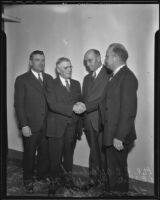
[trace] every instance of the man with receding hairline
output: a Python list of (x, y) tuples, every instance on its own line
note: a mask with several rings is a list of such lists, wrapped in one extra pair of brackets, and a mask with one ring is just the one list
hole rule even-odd
[(98, 108), (88, 112), (88, 107), (92, 106), (93, 102), (101, 97), (106, 86), (108, 81), (108, 76), (107, 71), (103, 65), (102, 65), (100, 52), (98, 50), (94, 49), (90, 49), (85, 53), (84, 58), (84, 63), (89, 72), (89, 74), (84, 77), (83, 83), (83, 87), (82, 91), (83, 101), (86, 106), (86, 111), (84, 114), (84, 130), (90, 150), (89, 161), (89, 175), (90, 179), (88, 185), (86, 185), (86, 189), (90, 189), (88, 188), (95, 186), (100, 182), (102, 182), (101, 177), (101, 175), (103, 171), (103, 161), (102, 144), (101, 140), (102, 134), (99, 128), (99, 119)]
[[(108, 48), (106, 52), (105, 61), (106, 66), (113, 72), (109, 79), (108, 85), (107, 85), (104, 97), (100, 104), (100, 113), (102, 122), (101, 122), (104, 128), (103, 133), (103, 144), (105, 148), (106, 164), (107, 168), (106, 169), (109, 179), (109, 191), (114, 193), (123, 194), (127, 194), (129, 187), (129, 181), (127, 165), (127, 158), (130, 146), (136, 138), (135, 124), (135, 119), (137, 111), (137, 95), (138, 83), (137, 79), (134, 74), (127, 66), (128, 53), (124, 45), (117, 43), (112, 43)], [(107, 190), (108, 193), (108, 187)]]
[[(72, 175), (73, 159), (74, 151), (77, 139), (80, 139), (82, 133), (81, 120), (79, 114), (86, 110), (75, 104), (81, 101), (81, 89), (80, 84), (78, 81), (71, 78), (72, 74), (72, 65), (70, 59), (65, 57), (62, 57), (57, 60), (56, 64), (57, 78), (53, 80), (49, 87), (47, 89), (46, 97), (50, 110), (48, 114), (47, 123), (47, 129), (46, 133), (49, 140), (49, 147), (50, 167), (51, 183), (49, 187), (49, 194), (54, 195), (59, 187), (65, 185), (65, 187), (74, 187), (74, 183)], [(64, 172), (62, 172), (61, 167), (63, 168)]]

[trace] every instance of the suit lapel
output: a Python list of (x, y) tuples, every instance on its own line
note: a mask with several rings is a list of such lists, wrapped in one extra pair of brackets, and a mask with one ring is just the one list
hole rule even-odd
[(95, 88), (99, 85), (102, 80), (102, 83), (105, 78), (106, 80), (106, 73), (105, 75), (106, 71), (104, 67), (103, 67), (94, 81), (92, 81), (92, 76), (91, 79), (89, 82), (90, 82), (90, 87), (88, 92), (91, 93), (92, 93), (93, 90), (95, 90)]
[(40, 84), (37, 79), (30, 70), (28, 73), (29, 84), (30, 84), (40, 92), (44, 91), (43, 90), (42, 86)]
[(124, 66), (124, 67), (120, 69), (121, 70), (114, 75), (116, 76), (112, 76), (114, 77), (108, 82), (107, 87), (108, 88), (112, 87), (119, 79), (124, 73), (127, 69), (127, 66)]

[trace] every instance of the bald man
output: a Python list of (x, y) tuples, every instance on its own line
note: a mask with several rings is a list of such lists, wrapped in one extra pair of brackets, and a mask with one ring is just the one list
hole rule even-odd
[[(98, 184), (100, 180), (100, 176), (102, 171), (103, 171), (103, 163), (102, 144), (101, 139), (102, 133), (100, 132), (99, 125), (99, 117), (98, 108), (97, 108), (93, 110), (95, 111), (89, 112), (85, 112), (84, 115), (84, 129), (87, 141), (90, 149), (89, 162), (89, 172), (90, 180), (88, 185), (88, 189), (93, 186)], [(108, 82), (108, 76), (106, 68), (102, 65), (100, 52), (98, 50), (94, 49), (90, 49), (85, 53), (84, 58), (84, 64), (90, 73), (84, 77), (82, 93), (83, 99), (84, 104), (88, 106), (88, 105), (92, 105), (92, 101), (93, 102), (101, 97), (106, 86)]]

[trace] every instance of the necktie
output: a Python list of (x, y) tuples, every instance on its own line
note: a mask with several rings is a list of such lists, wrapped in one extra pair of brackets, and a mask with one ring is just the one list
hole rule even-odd
[(43, 82), (40, 76), (40, 73), (38, 73), (38, 80), (41, 85), (42, 86), (43, 86)]
[(113, 72), (109, 77), (109, 81), (113, 78), (114, 74)]
[(65, 80), (66, 84), (66, 88), (69, 93), (70, 91), (70, 86), (68, 80)]
[(96, 76), (96, 72), (93, 72), (92, 75), (92, 79), (95, 80)]

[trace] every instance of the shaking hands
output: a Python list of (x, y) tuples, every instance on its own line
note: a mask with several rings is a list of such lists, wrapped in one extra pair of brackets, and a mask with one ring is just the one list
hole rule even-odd
[(84, 103), (80, 102), (77, 102), (75, 105), (74, 103), (73, 110), (76, 114), (81, 114), (85, 112), (86, 111), (86, 107)]

